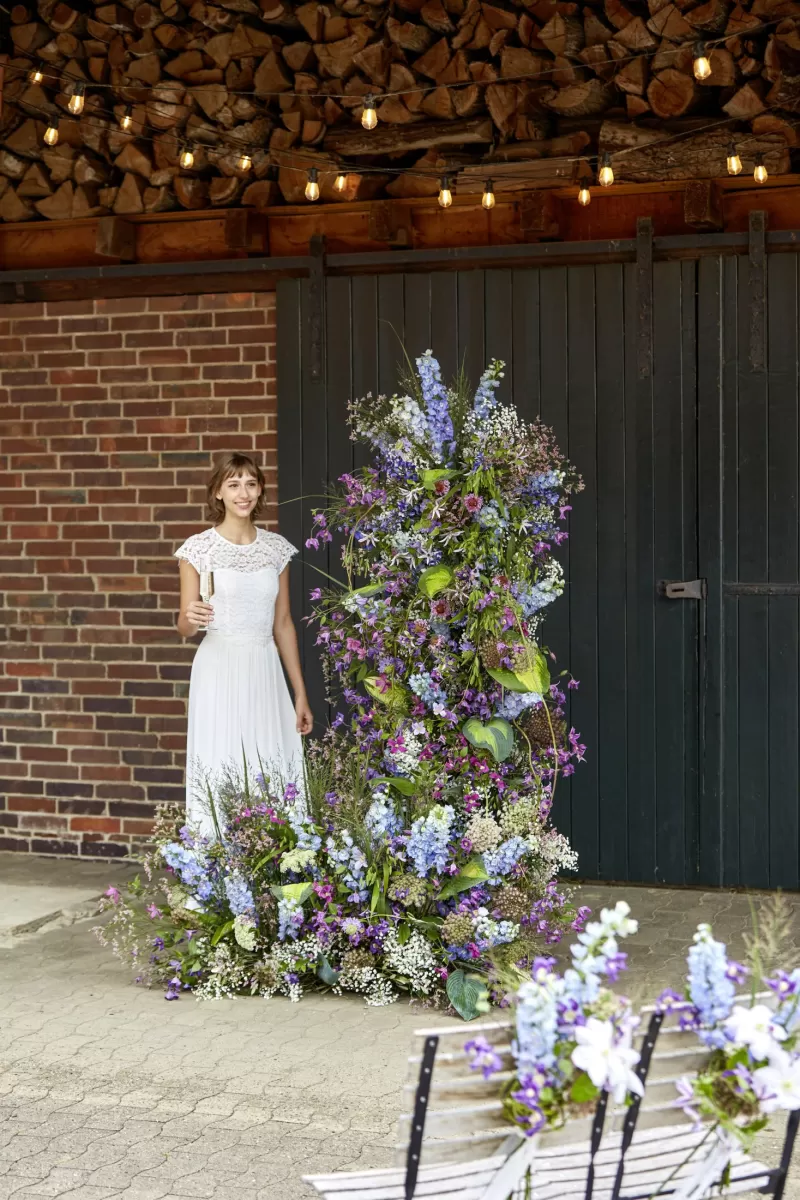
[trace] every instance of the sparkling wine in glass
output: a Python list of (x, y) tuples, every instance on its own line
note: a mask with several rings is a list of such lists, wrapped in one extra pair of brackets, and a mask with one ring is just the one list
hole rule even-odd
[[(204, 562), (204, 568), (200, 573), (200, 598), (205, 603), (210, 603), (215, 591), (214, 586), (214, 574), (209, 561)], [(204, 627), (208, 630), (208, 624)]]

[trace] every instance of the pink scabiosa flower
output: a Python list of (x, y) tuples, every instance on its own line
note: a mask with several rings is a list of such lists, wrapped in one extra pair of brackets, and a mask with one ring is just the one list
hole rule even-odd
[(463, 504), (469, 513), (474, 514), (480, 511), (483, 505), (483, 501), (481, 497), (474, 493), (470, 493), (463, 498)]
[(446, 619), (450, 614), (450, 606), (447, 600), (443, 598), (439, 598), (432, 601), (431, 606), (431, 616), (437, 619)]
[(434, 483), (434, 490), (435, 494), (442, 496), (446, 495), (450, 489), (450, 482), (446, 479), (440, 479)]

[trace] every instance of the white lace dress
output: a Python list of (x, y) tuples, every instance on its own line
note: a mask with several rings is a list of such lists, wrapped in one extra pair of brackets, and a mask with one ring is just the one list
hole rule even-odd
[(208, 835), (214, 832), (205, 783), (217, 779), (225, 766), (241, 767), (245, 757), (250, 772), (258, 772), (260, 763), (302, 786), (302, 748), (292, 701), (273, 636), (273, 624), (280, 574), (297, 550), (279, 534), (258, 529), (255, 542), (242, 546), (230, 542), (213, 528), (189, 538), (175, 554), (189, 562), (200, 572), (210, 570), (214, 572), (213, 621), (199, 646), (193, 662), (190, 682), (186, 778), (188, 819)]

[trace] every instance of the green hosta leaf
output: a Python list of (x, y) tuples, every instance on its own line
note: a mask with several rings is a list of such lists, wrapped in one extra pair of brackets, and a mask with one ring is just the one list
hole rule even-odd
[(326, 956), (321, 953), (317, 960), (317, 976), (328, 986), (333, 986), (338, 982), (341, 972), (336, 970), (331, 967)]
[(476, 856), (466, 863), (459, 874), (448, 880), (436, 896), (437, 900), (444, 900), (485, 881), (488, 877), (481, 858)]
[(446, 989), (450, 1002), (462, 1018), (467, 1021), (471, 1020), (481, 1014), (489, 1011), (488, 992), (485, 982), (480, 976), (469, 974), (460, 969), (450, 973), (447, 978)]
[(365, 585), (354, 590), (349, 594), (354, 595), (370, 596), (379, 593), (385, 589), (385, 583)]
[(378, 676), (371, 676), (363, 680), (364, 688), (374, 700), (388, 705), (392, 704), (399, 705), (404, 704), (405, 690), (400, 685), (394, 682), (390, 683), (388, 688), (384, 691), (378, 686)]
[(443, 469), (427, 469), (422, 471), (420, 475), (421, 482), (425, 488), (432, 489), (437, 482), (443, 479), (450, 479), (454, 474), (453, 470)]
[(523, 685), (523, 690), (544, 696), (548, 693), (550, 685), (550, 675), (546, 657), (541, 651), (537, 651), (534, 664), (530, 670), (513, 672)]
[(385, 776), (376, 778), (371, 781), (371, 785), (386, 784), (392, 785), (403, 795), (414, 795), (417, 789), (417, 786), (414, 780), (403, 777)]
[(595, 1100), (599, 1095), (599, 1089), (596, 1087), (587, 1074), (581, 1073), (572, 1085), (570, 1092), (571, 1099), (578, 1104), (588, 1103)]
[(501, 762), (508, 758), (512, 751), (514, 743), (514, 732), (509, 722), (502, 718), (493, 718), (489, 723), (484, 725), (479, 719), (474, 717), (467, 720), (462, 727), (462, 732), (467, 740), (475, 747), (489, 750), (497, 762)]
[(234, 928), (234, 920), (229, 920), (217, 928), (211, 939), (211, 945), (214, 946)]
[(494, 680), (502, 685), (505, 689), (516, 692), (526, 692), (530, 690), (522, 681), (519, 675), (509, 670), (503, 669), (494, 669), (486, 668), (487, 672)]
[(453, 570), (445, 564), (439, 564), (428, 568), (420, 576), (418, 586), (420, 591), (429, 598), (432, 598), (445, 589), (454, 581)]
[(290, 899), (302, 905), (308, 897), (312, 894), (313, 886), (311, 883), (294, 883), (281, 886), (272, 886), (270, 890), (274, 896), (279, 899)]

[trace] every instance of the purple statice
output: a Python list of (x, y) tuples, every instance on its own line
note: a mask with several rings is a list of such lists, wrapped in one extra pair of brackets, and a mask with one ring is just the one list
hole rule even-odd
[(433, 456), (436, 462), (448, 462), (452, 456), (454, 433), (449, 407), (447, 390), (442, 382), (440, 364), (433, 356), (431, 350), (427, 350), (416, 361), (427, 419), (428, 433)]
[(530, 845), (525, 839), (518, 836), (513, 836), (500, 844), (496, 849), (485, 851), (483, 855), (483, 864), (489, 878), (489, 883), (498, 884), (503, 877), (508, 875), (517, 864), (530, 850)]
[(688, 993), (695, 1010), (697, 1026), (705, 1027), (698, 1030), (701, 1040), (711, 1048), (721, 1048), (726, 1042), (725, 1032), (716, 1027), (730, 1015), (736, 992), (735, 983), (729, 972), (725, 944), (714, 939), (710, 925), (704, 923), (699, 925), (687, 957), (688, 970)]
[(488, 1079), (494, 1074), (503, 1069), (503, 1062), (501, 1057), (483, 1036), (479, 1036), (465, 1044), (464, 1048), (470, 1060), (470, 1066), (473, 1071), (481, 1070), (484, 1079)]
[(234, 916), (246, 915), (251, 916), (255, 914), (255, 902), (251, 891), (246, 881), (237, 871), (226, 877), (224, 883), (225, 890), (229, 905)]
[(426, 816), (419, 817), (413, 822), (406, 846), (407, 855), (412, 860), (417, 875), (423, 879), (432, 870), (438, 873), (443, 872), (447, 864), (449, 843), (454, 815), (453, 807), (437, 805), (432, 808)]

